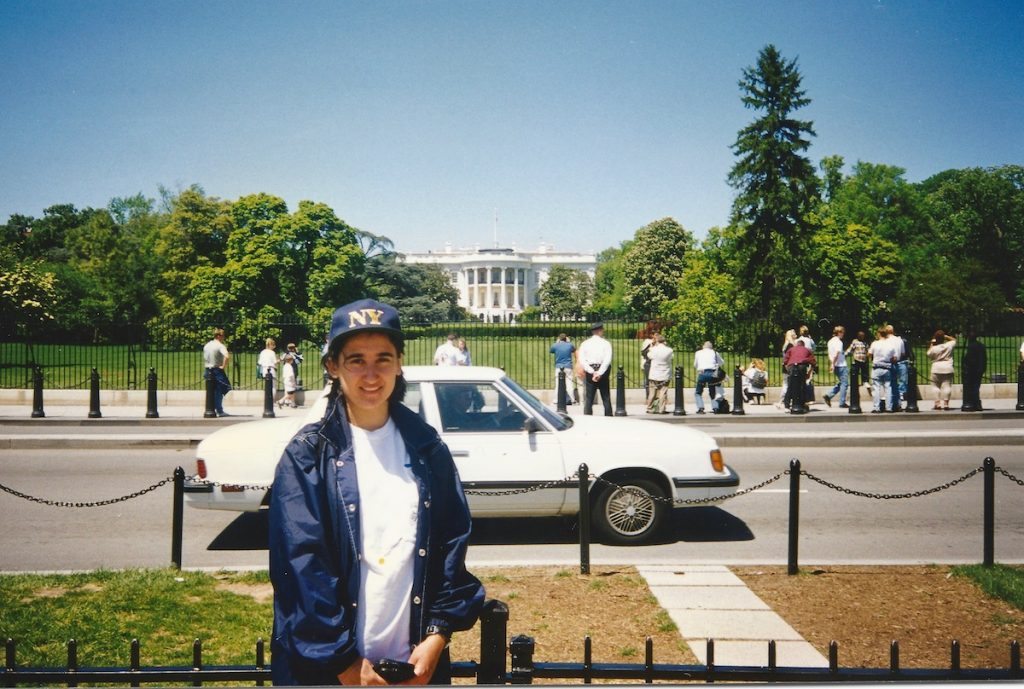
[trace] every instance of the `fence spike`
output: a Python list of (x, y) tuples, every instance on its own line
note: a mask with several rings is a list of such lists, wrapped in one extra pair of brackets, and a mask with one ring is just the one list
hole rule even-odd
[(584, 657), (583, 680), (584, 684), (588, 684), (592, 683), (592, 638), (588, 635), (584, 637)]
[(900, 661), (899, 654), (899, 644), (898, 640), (892, 640), (890, 647), (890, 672), (893, 674), (898, 674), (900, 670), (899, 665)]
[(651, 636), (647, 636), (645, 640), (645, 683), (649, 684), (653, 683), (653, 640)]
[(831, 673), (838, 673), (839, 669), (838, 658), (838, 642), (832, 639), (829, 644), (829, 669)]
[(961, 670), (961, 651), (960, 642), (956, 639), (951, 640), (950, 657), (950, 670), (955, 674), (959, 674)]

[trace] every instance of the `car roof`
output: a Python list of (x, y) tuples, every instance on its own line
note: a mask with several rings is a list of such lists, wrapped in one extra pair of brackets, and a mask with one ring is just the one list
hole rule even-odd
[(504, 377), (505, 373), (500, 368), (480, 366), (402, 366), (404, 378), (409, 382), (460, 381), (495, 381)]

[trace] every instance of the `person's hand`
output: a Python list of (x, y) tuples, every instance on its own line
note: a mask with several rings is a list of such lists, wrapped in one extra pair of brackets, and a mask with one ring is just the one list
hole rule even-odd
[(388, 683), (374, 671), (373, 666), (366, 658), (359, 658), (337, 677), (341, 685), (387, 685)]
[(596, 383), (600, 381), (601, 375), (595, 372), (592, 376), (592, 381)]
[(446, 638), (440, 634), (431, 634), (413, 649), (408, 661), (415, 665), (415, 677), (399, 684), (408, 685), (423, 685), (428, 683), (432, 678), (436, 669), (441, 656), (447, 644)]

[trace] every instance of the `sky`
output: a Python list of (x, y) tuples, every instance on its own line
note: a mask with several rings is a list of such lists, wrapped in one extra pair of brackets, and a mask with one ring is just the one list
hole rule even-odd
[(738, 81), (768, 43), (797, 64), (810, 104), (795, 114), (814, 123), (810, 160), (840, 154), (850, 168), (858, 161), (896, 165), (914, 183), (951, 168), (1024, 164), (1024, 1), (858, 0), (825, 1), (485, 0), (287, 2), (42, 0), (0, 2), (0, 223), (14, 213), (36, 216), (53, 204), (104, 207), (114, 198), (201, 186), (208, 195), (230, 200), (260, 192), (280, 196), (293, 211), (301, 199), (324, 202), (353, 227), (391, 238), (400, 252), (496, 245), (535, 249), (541, 242), (565, 251), (598, 251), (621, 244), (647, 223), (671, 216), (700, 239), (710, 227), (727, 225), (735, 190), (727, 183), (737, 132), (758, 116), (743, 106)]

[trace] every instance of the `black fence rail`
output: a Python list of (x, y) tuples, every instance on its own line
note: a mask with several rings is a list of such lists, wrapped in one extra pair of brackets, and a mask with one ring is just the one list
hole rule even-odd
[[(203, 390), (202, 346), (213, 327), (167, 324), (149, 336), (140, 330), (140, 340), (127, 343), (71, 344), (60, 342), (31, 342), (8, 339), (0, 340), (0, 388), (31, 389), (33, 370), (41, 368), (46, 389), (88, 389), (91, 369), (96, 368), (105, 390), (144, 390), (148, 369), (155, 369), (161, 390)], [(406, 363), (412, 365), (432, 364), (436, 348), (451, 332), (466, 340), (474, 364), (500, 367), (528, 389), (554, 388), (554, 364), (549, 350), (559, 333), (565, 333), (577, 345), (589, 336), (589, 323), (548, 321), (535, 323), (491, 324), (473, 320), (430, 324), (406, 324)], [(753, 356), (765, 360), (770, 386), (781, 386), (783, 375), (781, 359), (782, 332), (768, 323), (725, 323), (719, 332), (708, 335), (723, 356), (727, 372), (738, 366), (745, 368)], [(298, 377), (308, 389), (319, 386), (323, 376), (319, 361), (324, 329), (317, 325), (296, 321), (266, 323), (266, 336), (274, 338), (281, 353), (290, 342), (305, 356), (298, 368)], [(1021, 342), (1024, 337), (1024, 318), (1010, 320), (981, 334), (989, 356), (984, 382), (1011, 383), (1018, 381)], [(644, 382), (640, 351), (643, 339), (654, 321), (605, 321), (605, 337), (613, 344), (614, 366), (623, 366), (627, 387), (640, 388)], [(233, 342), (229, 327), (227, 343), (231, 356), (227, 372), (234, 389), (261, 390), (264, 382), (256, 376), (256, 362), (264, 343)], [(819, 366), (814, 378), (817, 385), (834, 385), (836, 378), (828, 369), (826, 344), (831, 335), (831, 325), (824, 318), (812, 330)], [(920, 385), (928, 384), (930, 372), (926, 352), (931, 333), (903, 333), (910, 343)], [(675, 364), (683, 369), (686, 387), (694, 384), (693, 353), (704, 341), (669, 341), (675, 350)], [(959, 383), (965, 339), (958, 334), (954, 383)], [(847, 344), (854, 333), (847, 327)]]
[[(701, 665), (655, 663), (653, 641), (649, 636), (645, 641), (645, 661), (641, 663), (594, 663), (591, 636), (584, 637), (583, 662), (535, 662), (534, 657), (536, 643), (533, 637), (519, 634), (507, 642), (508, 607), (501, 601), (488, 600), (481, 618), (480, 661), (454, 661), (451, 665), (453, 678), (472, 679), (480, 685), (531, 684), (536, 680), (577, 680), (585, 685), (597, 680), (643, 683), (666, 682), (759, 682), (818, 683), (841, 682), (907, 682), (1018, 680), (1022, 678), (1019, 641), (1010, 642), (1006, 667), (962, 668), (960, 661), (960, 641), (950, 641), (950, 664), (941, 668), (905, 668), (901, 666), (899, 641), (890, 642), (890, 665), (883, 668), (841, 667), (838, 642), (830, 642), (828, 667), (789, 667), (777, 665), (776, 641), (768, 641), (768, 663), (764, 666), (720, 666), (715, 663), (715, 640), (706, 641), (706, 663)], [(132, 640), (130, 665), (126, 667), (91, 667), (78, 665), (77, 641), (67, 642), (68, 658), (66, 667), (29, 667), (17, 665), (15, 640), (7, 639), (5, 665), (0, 675), (0, 685), (7, 687), (29, 684), (78, 686), (82, 683), (98, 683), (136, 687), (146, 684), (201, 686), (205, 683), (236, 682), (264, 686), (272, 679), (265, 660), (263, 639), (257, 640), (255, 665), (204, 665), (200, 639), (193, 643), (193, 663), (191, 667), (142, 667), (138, 640)]]

